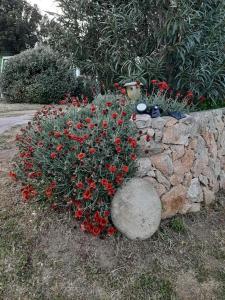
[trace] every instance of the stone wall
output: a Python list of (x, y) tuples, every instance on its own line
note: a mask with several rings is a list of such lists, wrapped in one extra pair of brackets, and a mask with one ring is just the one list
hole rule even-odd
[(171, 117), (164, 117), (152, 119), (149, 115), (137, 115), (135, 123), (139, 132), (139, 136), (140, 151), (138, 161), (138, 171), (137, 176), (146, 178), (154, 186), (160, 197), (163, 207), (163, 213), (162, 218), (170, 217), (178, 213), (196, 212), (200, 210), (202, 205), (207, 205), (211, 203), (215, 200), (215, 195), (219, 190), (225, 188), (225, 109), (207, 111), (193, 113), (185, 118), (178, 121)]

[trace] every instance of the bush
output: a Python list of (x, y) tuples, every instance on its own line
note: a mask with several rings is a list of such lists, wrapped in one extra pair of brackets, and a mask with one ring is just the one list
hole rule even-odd
[(79, 102), (79, 110), (72, 106), (78, 106), (77, 99), (72, 105), (66, 105), (63, 109), (52, 106), (46, 106), (37, 113), (33, 121), (16, 138), (19, 151), (14, 164), (14, 169), (9, 175), (16, 180), (20, 181), (22, 185), (22, 197), (25, 202), (31, 201), (34, 197), (39, 201), (57, 210), (69, 209), (81, 223), (81, 229), (91, 233), (96, 236), (102, 234), (113, 235), (116, 231), (111, 222), (110, 213), (111, 200), (119, 186), (128, 178), (134, 174), (137, 145), (132, 125), (126, 112), (126, 107), (119, 102), (106, 102), (104, 108), (99, 108), (92, 104), (84, 108)]
[(75, 84), (75, 78), (70, 69), (70, 61), (65, 58), (59, 56), (59, 54), (48, 47), (40, 47), (28, 50), (27, 50), (11, 58), (8, 62), (1, 79), (1, 86), (6, 100), (14, 103), (18, 102), (33, 103), (41, 103), (46, 104), (59, 101), (66, 93), (70, 93), (74, 88)]
[[(82, 0), (72, 1), (57, 0), (63, 12), (59, 19), (59, 24), (63, 26), (59, 35), (58, 25), (52, 35), (51, 42), (60, 51), (67, 51), (73, 55), (75, 61), (81, 68), (84, 73), (91, 74), (94, 78), (98, 77), (100, 81), (104, 82), (106, 88), (110, 87), (115, 80), (130, 79), (135, 80), (143, 78), (148, 83), (154, 78), (167, 81), (178, 90), (186, 92), (191, 89), (198, 98), (204, 96), (215, 105), (225, 98), (225, 53), (224, 49), (225, 41), (225, 1), (203, 0), (196, 1), (190, 0), (161, 0), (130, 0), (86, 1)], [(72, 25), (68, 28), (68, 19)]]

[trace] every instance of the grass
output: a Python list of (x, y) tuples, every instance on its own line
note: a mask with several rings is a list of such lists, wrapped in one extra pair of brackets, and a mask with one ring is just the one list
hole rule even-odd
[(175, 231), (179, 233), (184, 233), (185, 231), (185, 225), (183, 220), (184, 219), (179, 216), (177, 216), (173, 218), (170, 223), (170, 227)]
[[(0, 299), (36, 299), (74, 299), (87, 300), (98, 299), (102, 300), (157, 299), (205, 299), (225, 299), (225, 207), (219, 204), (199, 213), (176, 217), (162, 222), (160, 229), (151, 239), (144, 241), (130, 241), (123, 237), (100, 240), (83, 233), (78, 229), (74, 219), (67, 215), (62, 215), (52, 211), (48, 211), (36, 204), (25, 205), (21, 203), (19, 193), (20, 188), (9, 181), (7, 177), (9, 152), (13, 151), (12, 135), (16, 134), (15, 130), (0, 138), (11, 150), (6, 152), (0, 149), (0, 156), (3, 152), (5, 156), (1, 162), (3, 171), (0, 178)], [(223, 199), (225, 195), (221, 193), (218, 199)]]
[(35, 110), (39, 109), (42, 105), (35, 104), (21, 103), (16, 104), (4, 103), (0, 102), (0, 114), (8, 113), (10, 112), (14, 112), (14, 111), (23, 113), (24, 111)]

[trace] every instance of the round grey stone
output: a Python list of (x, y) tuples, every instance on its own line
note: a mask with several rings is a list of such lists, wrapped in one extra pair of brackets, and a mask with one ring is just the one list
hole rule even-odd
[(161, 202), (159, 197), (155, 189), (152, 184), (148, 181), (144, 179), (138, 178), (133, 178), (124, 184), (117, 192), (112, 202), (111, 210), (112, 216), (112, 220), (116, 228), (127, 237), (133, 240), (138, 239), (143, 240), (148, 238), (152, 236), (157, 230), (160, 224), (162, 211)]

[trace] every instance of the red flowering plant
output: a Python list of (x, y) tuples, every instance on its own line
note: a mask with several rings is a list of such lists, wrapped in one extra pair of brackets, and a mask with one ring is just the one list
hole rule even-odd
[(63, 107), (47, 106), (37, 112), (32, 122), (28, 124), (16, 138), (19, 151), (13, 164), (14, 168), (9, 175), (16, 181), (21, 182), (22, 186), (21, 190), (23, 201), (28, 203), (34, 199), (47, 205), (55, 210), (70, 210), (76, 219), (80, 221), (80, 226), (83, 231), (89, 232), (95, 236), (116, 234), (116, 230), (111, 221), (110, 210), (111, 201), (117, 190), (126, 179), (132, 176), (135, 171), (135, 163), (137, 148), (137, 142), (134, 136), (135, 130), (126, 111), (126, 106), (121, 105), (120, 101), (105, 101), (104, 107), (93, 104), (88, 105), (82, 101), (75, 99), (73, 104), (67, 104)]

